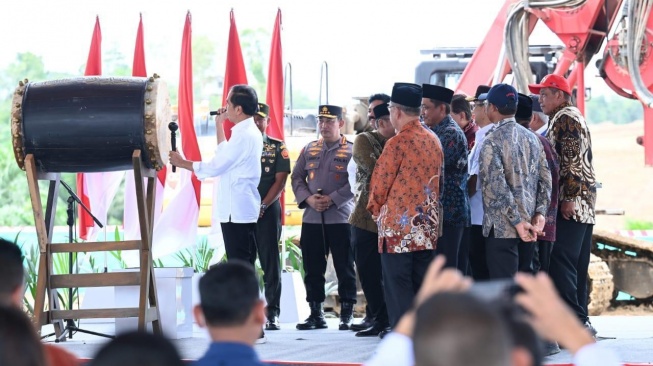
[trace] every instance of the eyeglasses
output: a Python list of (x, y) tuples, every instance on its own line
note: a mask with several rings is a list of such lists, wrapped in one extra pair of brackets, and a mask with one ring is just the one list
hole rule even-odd
[(388, 105), (387, 109), (388, 107), (388, 111), (389, 110), (396, 107), (397, 106), (392, 105)]

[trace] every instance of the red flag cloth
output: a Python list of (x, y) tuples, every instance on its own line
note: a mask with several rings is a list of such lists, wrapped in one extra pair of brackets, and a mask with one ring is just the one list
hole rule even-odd
[[(235, 19), (233, 9), (230, 12), (230, 27), (228, 43), (226, 67), (224, 83), (222, 106), (226, 105), (226, 101), (230, 88), (234, 85), (243, 84), (247, 84), (247, 79), (245, 67)], [(231, 121), (226, 120), (224, 124), (225, 136), (228, 140), (231, 135), (231, 130), (234, 125)]]
[[(85, 76), (100, 75), (102, 74), (101, 52), (101, 30), (99, 20), (99, 16), (97, 16), (92, 38), (85, 71)], [(79, 210), (80, 239), (87, 240), (89, 228), (93, 227), (94, 223), (90, 215), (84, 210)], [(76, 181), (77, 194), (85, 205), (90, 209), (92, 209), (86, 189), (85, 179), (83, 173), (78, 173)]]
[(137, 31), (137, 35), (135, 45), (134, 56), (133, 60), (132, 75), (136, 77), (147, 77), (144, 49), (144, 43), (143, 28), (142, 15), (140, 15), (140, 19)]
[(284, 82), (282, 58), (281, 33), (281, 10), (279, 9), (277, 15), (272, 36), (267, 83), (266, 103), (270, 109), (269, 113), (270, 123), (266, 132), (270, 137), (284, 140)]
[[(279, 9), (276, 17), (272, 36), (267, 83), (266, 102), (270, 108), (269, 111), (270, 123), (266, 131), (269, 136), (279, 139), (284, 140), (284, 111), (285, 107), (284, 100), (284, 81), (282, 55), (281, 36), (281, 10)], [(283, 225), (285, 222), (285, 196), (283, 192), (280, 198), (281, 210), (281, 219)]]
[[(147, 77), (146, 64), (145, 60), (144, 45), (143, 27), (142, 14), (141, 14), (138, 28), (135, 46), (133, 63), (132, 72), (132, 76), (139, 77)], [(158, 179), (162, 185), (165, 185), (166, 176), (167, 170), (165, 166), (157, 172)]]
[[(180, 76), (178, 94), (178, 117), (182, 148), (185, 158), (192, 161), (201, 161), (201, 155), (194, 127), (193, 96), (192, 50), (192, 39), (191, 16), (189, 11), (187, 15), (182, 38), (182, 44), (180, 70)], [(200, 205), (200, 191), (201, 183), (193, 173), (192, 181), (198, 206)]]

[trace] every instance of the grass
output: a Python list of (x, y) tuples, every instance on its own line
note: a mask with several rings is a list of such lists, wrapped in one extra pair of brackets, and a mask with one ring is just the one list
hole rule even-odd
[(640, 220), (628, 219), (627, 218), (625, 228), (626, 226), (626, 230), (653, 230), (653, 222)]

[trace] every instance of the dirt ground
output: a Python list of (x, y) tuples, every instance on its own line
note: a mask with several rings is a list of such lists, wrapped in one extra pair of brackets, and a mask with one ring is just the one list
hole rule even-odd
[(625, 229), (626, 219), (653, 222), (653, 167), (645, 167), (644, 162), (644, 148), (634, 142), (637, 136), (643, 135), (644, 122), (640, 121), (625, 125), (616, 125), (608, 123), (590, 126), (594, 158), (594, 165), (597, 179), (604, 187), (598, 190), (597, 209), (620, 209), (625, 211), (625, 215), (621, 216), (601, 215), (597, 217), (597, 228), (608, 230), (614, 230)]
[(643, 304), (641, 305), (621, 305), (617, 307), (610, 307), (605, 311), (601, 313), (601, 316), (649, 316), (653, 315), (653, 305), (649, 304)]

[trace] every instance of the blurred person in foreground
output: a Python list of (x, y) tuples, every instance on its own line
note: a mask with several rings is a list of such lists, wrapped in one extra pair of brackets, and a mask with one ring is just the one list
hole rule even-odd
[[(387, 365), (400, 366), (477, 366), (529, 366), (537, 364), (538, 358), (523, 341), (515, 340), (515, 329), (512, 334), (496, 322), (497, 312), (491, 311), (492, 304), (486, 301), (484, 306), (478, 306), (479, 298), (462, 295), (453, 298), (448, 292), (464, 292), (470, 289), (472, 282), (458, 271), (450, 268), (444, 269), (445, 259), (438, 255), (429, 268), (422, 286), (416, 297), (413, 308), (403, 316), (397, 326), (379, 345), (375, 355), (364, 365), (371, 366)], [(573, 355), (573, 364), (579, 366), (616, 366), (621, 364), (612, 350), (600, 347), (589, 332), (574, 319), (574, 315), (557, 294), (555, 288), (546, 273), (540, 272), (534, 278), (531, 274), (517, 273), (515, 281), (522, 291), (515, 295), (514, 301), (525, 311), (529, 322), (542, 338), (557, 341)], [(476, 317), (483, 322), (469, 322)], [(472, 341), (469, 337), (478, 337)]]
[[(25, 292), (25, 274), (23, 264), (23, 256), (21, 250), (16, 244), (0, 238), (0, 279), (0, 305), (17, 309), (22, 309), (23, 299)], [(47, 344), (43, 344), (43, 349), (47, 365), (54, 366), (79, 365), (80, 361), (74, 355), (62, 348)], [(33, 324), (28, 322), (30, 330), (33, 329)], [(5, 365), (5, 363), (0, 362), (0, 365)], [(6, 365), (13, 365), (11, 362)]]
[(263, 365), (253, 347), (260, 335), (262, 327), (266, 320), (265, 302), (259, 297), (258, 280), (254, 269), (249, 263), (238, 260), (232, 260), (225, 263), (220, 263), (210, 268), (200, 280), (199, 286), (200, 294), (200, 304), (194, 307), (193, 312), (198, 325), (207, 328), (212, 342), (205, 355), (196, 362), (196, 366), (236, 366), (256, 366)]
[(119, 335), (101, 348), (94, 357), (88, 366), (182, 366), (184, 365), (175, 346), (168, 340), (164, 337), (144, 332), (130, 332)]

